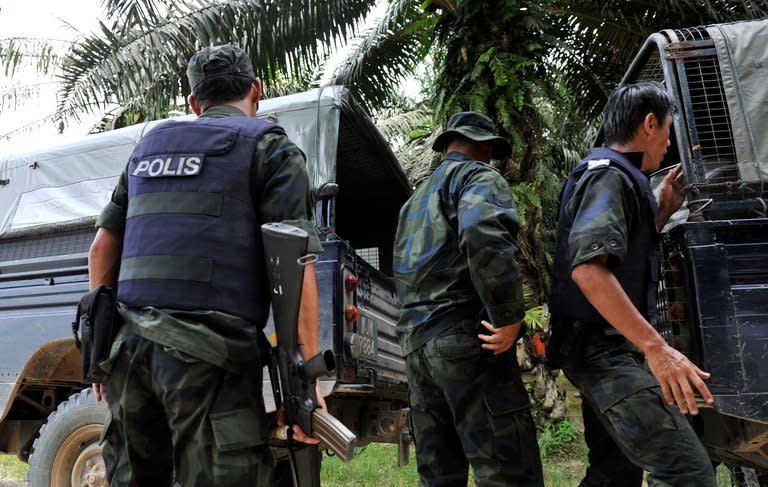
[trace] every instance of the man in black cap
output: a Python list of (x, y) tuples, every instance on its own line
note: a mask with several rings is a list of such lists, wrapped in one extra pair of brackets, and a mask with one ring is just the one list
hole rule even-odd
[[(184, 486), (229, 486), (272, 485), (273, 459), (268, 445), (269, 429), (262, 393), (262, 349), (269, 302), (260, 227), (265, 222), (285, 222), (302, 228), (310, 234), (309, 252), (323, 252), (311, 219), (310, 193), (304, 155), (287, 137), (281, 127), (255, 118), (262, 87), (245, 52), (233, 45), (208, 47), (191, 56), (187, 72), (192, 92), (188, 101), (199, 118), (192, 121), (169, 121), (154, 128), (137, 145), (112, 197), (97, 221), (98, 230), (89, 255), (90, 285), (117, 286), (120, 312), (126, 321), (106, 365), (112, 373), (106, 384), (94, 384), (95, 396), (107, 398), (112, 419), (105, 432), (104, 454), (110, 486), (169, 486), (173, 480)], [(317, 294), (314, 265), (306, 266), (298, 333), (305, 359), (317, 353)], [(296, 439), (316, 444), (295, 427)]]
[(528, 394), (522, 383), (514, 346), (521, 332), (524, 309), (521, 281), (514, 258), (519, 221), (509, 187), (499, 172), (489, 165), (491, 158), (502, 159), (511, 155), (510, 143), (496, 134), (496, 126), (489, 117), (472, 111), (453, 114), (445, 130), (435, 141), (433, 149), (444, 154), (443, 160), (428, 179), (419, 186), (401, 210), (394, 251), (394, 273), (402, 312), (397, 326), (400, 343), (406, 358), (412, 428), (421, 483), (426, 486), (466, 486), (470, 463), (478, 486), (543, 486), (542, 471)]

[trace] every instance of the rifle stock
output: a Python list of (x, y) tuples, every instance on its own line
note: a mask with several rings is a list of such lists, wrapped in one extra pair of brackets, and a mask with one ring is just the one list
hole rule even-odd
[[(355, 446), (356, 436), (341, 422), (318, 406), (315, 390), (316, 379), (335, 370), (334, 352), (327, 350), (305, 361), (299, 352), (298, 331), (298, 319), (303, 283), (304, 266), (307, 262), (308, 233), (296, 227), (278, 223), (262, 224), (262, 232), (273, 315), (278, 345), (272, 356), (277, 358), (277, 367), (279, 374), (279, 397), (275, 397), (277, 408), (282, 406), (288, 425), (298, 424), (304, 433), (317, 437), (345, 462), (351, 459)], [(319, 485), (319, 459), (316, 448), (302, 447), (293, 449), (289, 440), (295, 482), (301, 487), (308, 485)]]

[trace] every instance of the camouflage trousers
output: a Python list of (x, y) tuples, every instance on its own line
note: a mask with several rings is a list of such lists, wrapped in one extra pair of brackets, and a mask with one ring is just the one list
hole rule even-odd
[(107, 385), (107, 398), (111, 415), (103, 434), (103, 453), (111, 486), (171, 486), (174, 480), (183, 487), (224, 486), (251, 486), (274, 485), (270, 478), (273, 473), (274, 461), (268, 445), (268, 427), (262, 392), (262, 369), (257, 367), (245, 374), (236, 374), (214, 366), (178, 351), (155, 343), (130, 333), (115, 358)]
[(716, 482), (712, 465), (703, 446), (687, 420), (675, 406), (670, 406), (664, 401), (658, 382), (646, 368), (642, 354), (624, 338), (609, 338), (585, 345), (581, 366), (563, 369), (567, 377), (579, 390), (598, 420), (584, 425), (593, 429), (584, 433), (591, 438), (590, 448), (596, 448), (609, 458), (599, 458), (590, 451), (590, 463), (586, 478), (581, 482), (581, 487), (627, 486), (626, 478), (616, 478), (626, 472), (636, 478), (636, 474), (626, 464), (625, 458), (648, 473), (648, 487), (674, 486), (679, 487), (716, 487)]
[(588, 465), (584, 480), (580, 483), (580, 487), (641, 487), (643, 483), (643, 469), (633, 464), (624, 454), (602, 424), (598, 413), (584, 399), (581, 403), (585, 442), (588, 448)]
[(430, 341), (406, 357), (406, 368), (409, 385), (411, 428), (414, 438), (418, 468), (422, 486), (467, 486), (469, 463), (473, 466), (477, 487), (502, 486), (543, 486), (542, 469), (528, 394), (523, 385), (514, 350), (495, 356), (480, 347), (480, 343), (475, 334), (457, 330), (453, 330)]

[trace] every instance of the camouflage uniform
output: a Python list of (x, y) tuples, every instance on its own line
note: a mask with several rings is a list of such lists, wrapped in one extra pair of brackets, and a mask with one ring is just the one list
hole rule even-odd
[[(104, 454), (111, 486), (170, 485), (174, 478), (183, 486), (211, 486), (276, 485), (274, 462), (267, 443), (269, 427), (262, 395), (262, 365), (258, 358), (264, 323), (243, 323), (243, 318), (211, 310), (188, 311), (146, 307), (138, 309), (121, 306), (121, 312), (127, 322), (115, 343), (110, 358), (104, 366), (112, 373), (106, 385), (111, 418), (104, 432)], [(262, 193), (254, 193), (254, 204), (265, 222), (281, 221), (301, 227), (310, 234), (310, 252), (323, 252), (317, 234), (308, 217), (311, 213), (308, 181), (303, 154), (285, 135), (267, 133), (258, 141), (251, 168), (251, 188), (263, 187)], [(109, 202), (96, 223), (119, 236), (124, 233), (128, 203), (127, 176), (124, 172)], [(243, 116), (241, 110), (226, 106), (213, 106), (199, 118)]]
[(473, 466), (477, 486), (543, 486), (540, 458), (528, 396), (521, 379), (514, 348), (497, 356), (481, 348), (479, 319), (486, 316), (496, 327), (519, 322), (524, 314), (521, 284), (514, 259), (519, 222), (508, 185), (497, 171), (487, 164), (472, 160), (457, 152), (450, 152), (429, 178), (415, 192), (401, 210), (394, 252), (394, 269), (398, 295), (402, 307), (398, 328), (399, 339), (406, 358), (406, 369), (409, 382), (412, 428), (421, 483), (430, 486), (450, 486), (467, 485), (468, 463)]
[[(584, 487), (641, 485), (640, 467), (648, 472), (648, 486), (715, 486), (712, 466), (703, 447), (689, 423), (676, 407), (668, 405), (664, 400), (658, 383), (647, 368), (642, 354), (613, 328), (590, 334), (586, 339), (579, 365), (564, 368), (565, 374), (580, 391), (592, 421), (585, 422), (585, 434), (590, 451), (590, 464), (585, 478), (580, 485)], [(633, 184), (620, 169), (610, 166), (599, 166), (584, 173), (571, 200), (560, 204), (565, 205), (563, 219), (575, 222), (568, 238), (568, 245), (571, 267), (586, 262), (599, 255), (609, 254), (609, 268), (621, 259), (633, 257), (626, 253), (633, 228), (641, 218)], [(628, 465), (627, 458), (636, 466)]]

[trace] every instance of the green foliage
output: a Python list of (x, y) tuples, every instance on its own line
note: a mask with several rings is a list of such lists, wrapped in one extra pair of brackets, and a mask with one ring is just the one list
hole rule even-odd
[(545, 26), (538, 21), (541, 17), (540, 2), (513, 0), (496, 1), (482, 0), (457, 2), (455, 12), (443, 12), (437, 25), (437, 40), (442, 49), (436, 60), (438, 64), (435, 91), (435, 102), (438, 119), (443, 119), (457, 111), (472, 109), (485, 113), (495, 119), (502, 130), (502, 134), (510, 139), (514, 148), (512, 159), (516, 165), (510, 174), (526, 181), (533, 157), (531, 148), (535, 146), (542, 128), (541, 119), (533, 103), (533, 93), (548, 90), (548, 82), (543, 68), (546, 55)]
[(530, 289), (530, 295), (525, 297), (528, 307), (538, 306), (548, 294), (551, 282), (549, 272), (553, 260), (556, 234), (557, 210), (557, 199), (564, 176), (562, 173), (553, 170), (546, 160), (532, 168), (531, 180), (511, 185), (510, 191), (517, 206), (521, 229), (518, 235), (519, 261), (526, 284)]
[(545, 329), (547, 317), (546, 307), (542, 305), (526, 309), (523, 320), (530, 330), (535, 331), (540, 331)]
[(538, 430), (538, 441), (540, 452), (543, 458), (550, 457), (562, 457), (573, 453), (577, 446), (576, 442), (582, 437), (582, 434), (576, 426), (567, 419), (563, 419), (553, 424), (546, 426)]

